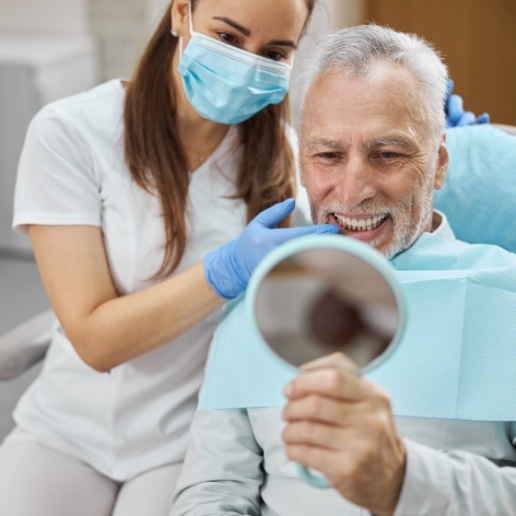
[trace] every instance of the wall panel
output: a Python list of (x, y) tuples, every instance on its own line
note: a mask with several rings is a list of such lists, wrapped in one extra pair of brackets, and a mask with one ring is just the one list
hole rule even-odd
[(492, 122), (516, 125), (516, 0), (366, 0), (365, 19), (388, 25), (396, 29), (420, 34), (435, 44), (441, 51), (449, 67), (450, 73), (456, 84), (456, 91), (463, 96), (466, 108), (478, 114), (485, 111), (490, 112)]

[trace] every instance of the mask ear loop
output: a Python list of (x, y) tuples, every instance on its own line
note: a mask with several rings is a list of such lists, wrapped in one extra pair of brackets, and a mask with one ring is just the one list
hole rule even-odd
[(194, 32), (193, 26), (192, 15), (192, 1), (190, 0), (189, 3), (189, 22), (190, 36), (192, 36)]
[[(190, 0), (188, 4), (189, 25), (190, 37), (192, 37), (194, 33), (193, 27), (192, 16), (192, 4), (191, 0)], [(183, 50), (183, 38), (181, 35), (179, 38), (179, 60), (183, 59), (182, 58)]]

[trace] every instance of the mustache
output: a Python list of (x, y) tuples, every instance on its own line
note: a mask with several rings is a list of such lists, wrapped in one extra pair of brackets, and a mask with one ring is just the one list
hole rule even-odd
[(336, 212), (344, 213), (351, 216), (355, 215), (359, 216), (364, 215), (372, 216), (379, 215), (384, 215), (397, 216), (402, 211), (400, 207), (377, 202), (372, 200), (366, 200), (356, 206), (350, 206), (345, 203), (339, 202), (332, 202), (327, 204), (314, 206), (314, 211), (319, 221), (322, 217), (326, 221), (329, 217), (329, 216)]

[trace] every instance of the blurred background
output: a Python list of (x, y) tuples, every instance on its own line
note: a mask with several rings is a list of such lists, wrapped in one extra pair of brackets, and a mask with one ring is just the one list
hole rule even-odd
[[(17, 164), (27, 126), (33, 115), (46, 103), (86, 89), (111, 78), (130, 76), (142, 50), (155, 25), (169, 4), (169, 0), (0, 0), (0, 335), (24, 320), (49, 307), (40, 281), (27, 237), (17, 235), (11, 230), (12, 202)], [(466, 109), (479, 114), (489, 111), (492, 122), (516, 125), (516, 0), (319, 0), (319, 4), (297, 56), (292, 84), (291, 103), (295, 122), (299, 99), (296, 93), (296, 79), (303, 56), (320, 35), (330, 30), (371, 21), (424, 36), (440, 50), (446, 61), (455, 84), (455, 91), (463, 97)], [(0, 384), (0, 440), (12, 425), (9, 415), (19, 394), (37, 373), (37, 367), (15, 380)]]

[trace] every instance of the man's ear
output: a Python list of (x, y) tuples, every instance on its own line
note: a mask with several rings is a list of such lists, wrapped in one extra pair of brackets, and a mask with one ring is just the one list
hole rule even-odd
[(438, 153), (438, 157), (434, 181), (434, 189), (439, 190), (443, 185), (445, 180), (449, 162), (449, 156), (446, 145), (446, 133), (444, 133), (441, 141), (439, 145)]
[(189, 9), (189, 0), (174, 0), (172, 4), (171, 11), (171, 27), (178, 30), (181, 37), (184, 33), (188, 23)]
[(299, 170), (300, 184), (304, 187), (306, 188), (306, 179), (303, 164), (302, 148), (303, 144), (303, 136), (302, 129), (300, 129), (298, 139), (297, 159), (297, 163)]
[(301, 163), (301, 157), (299, 154), (299, 162), (298, 160), (299, 165), (300, 183), (305, 189), (306, 187), (306, 185), (304, 168)]

